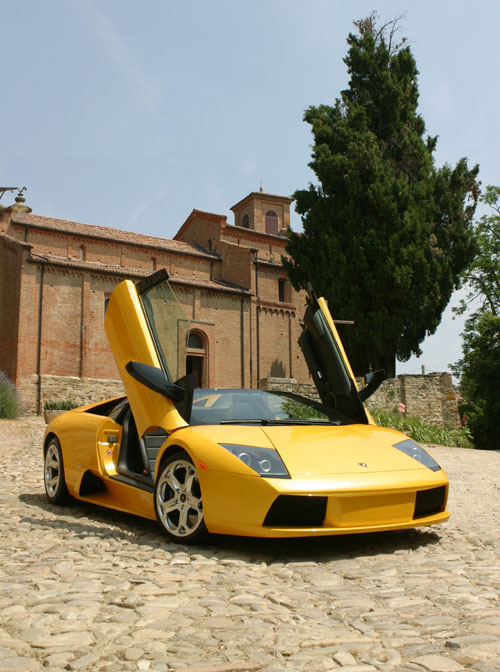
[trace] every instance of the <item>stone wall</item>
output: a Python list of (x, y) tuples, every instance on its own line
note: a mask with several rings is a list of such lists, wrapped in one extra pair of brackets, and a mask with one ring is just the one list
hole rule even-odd
[(297, 382), (294, 378), (288, 378), (269, 377), (259, 380), (259, 389), (277, 391), (282, 391), (289, 392), (309, 398), (319, 400), (319, 396), (315, 387), (313, 384), (306, 383), (302, 384)]
[(442, 372), (421, 375), (402, 374), (393, 379), (386, 380), (367, 402), (368, 408), (381, 408), (385, 410), (393, 410), (398, 408), (400, 402), (405, 405), (407, 415), (421, 418), (435, 425), (455, 427), (460, 427), (457, 396), (452, 381), (451, 374)]
[[(431, 373), (423, 375), (414, 375), (402, 374), (394, 378), (386, 380), (374, 394), (366, 402), (368, 409), (379, 409), (389, 411), (398, 410), (399, 404), (404, 404), (406, 415), (419, 417), (434, 425), (454, 427), (460, 427), (457, 398), (450, 373)], [(318, 399), (317, 391), (313, 384), (298, 384), (295, 379), (267, 378), (260, 381), (260, 388), (269, 390), (288, 391), (308, 397)]]
[[(71, 401), (78, 406), (85, 405), (125, 394), (121, 381), (63, 376), (42, 375), (40, 380), (41, 410), (47, 401)], [(32, 375), (17, 388), (27, 413), (37, 413), (37, 375)]]
[[(456, 427), (460, 426), (457, 398), (450, 373), (433, 373), (424, 375), (413, 375), (403, 374), (385, 381), (380, 387), (367, 401), (367, 409), (397, 410), (400, 403), (405, 405), (407, 415), (420, 417), (434, 425)], [(124, 391), (121, 381), (50, 375), (42, 375), (40, 380), (41, 408), (48, 401), (61, 401), (70, 400), (79, 406), (123, 395)], [(299, 383), (293, 378), (268, 377), (260, 380), (259, 389), (290, 392), (310, 398), (319, 399), (315, 386), (308, 383)], [(31, 413), (36, 412), (36, 402), (37, 376), (33, 375), (23, 382), (25, 389), (18, 390), (25, 401), (26, 411)]]

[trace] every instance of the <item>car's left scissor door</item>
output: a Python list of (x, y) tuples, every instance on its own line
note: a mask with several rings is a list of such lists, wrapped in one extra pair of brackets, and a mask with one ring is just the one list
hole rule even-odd
[(162, 426), (168, 433), (187, 424), (178, 411), (173, 399), (149, 387), (128, 372), (126, 367), (133, 361), (153, 368), (170, 383), (185, 374), (186, 348), (189, 324), (168, 282), (168, 273), (163, 269), (135, 285), (131, 280), (124, 280), (113, 291), (106, 310), (105, 329), (132, 411), (140, 438), (150, 428)]

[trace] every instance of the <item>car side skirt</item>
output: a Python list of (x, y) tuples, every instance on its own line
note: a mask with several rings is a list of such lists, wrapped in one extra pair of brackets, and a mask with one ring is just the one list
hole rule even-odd
[(136, 484), (131, 478), (127, 480), (112, 478), (106, 478), (102, 480), (106, 491), (82, 495), (75, 493), (74, 495), (76, 499), (114, 510), (139, 516), (152, 520), (155, 520), (153, 497), (152, 487), (143, 488), (145, 484), (137, 482)]

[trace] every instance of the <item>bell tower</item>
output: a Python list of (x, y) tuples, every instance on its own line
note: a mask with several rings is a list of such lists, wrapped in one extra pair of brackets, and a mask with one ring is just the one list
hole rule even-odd
[(257, 192), (252, 192), (247, 196), (236, 204), (231, 208), (235, 218), (235, 226), (253, 230), (257, 232), (275, 236), (285, 235), (290, 226), (290, 205), (293, 199), (286, 196), (271, 194), (265, 192), (261, 189)]

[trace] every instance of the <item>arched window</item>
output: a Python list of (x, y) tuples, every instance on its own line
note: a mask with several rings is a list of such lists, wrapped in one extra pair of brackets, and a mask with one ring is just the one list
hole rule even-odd
[(105, 293), (104, 296), (104, 315), (105, 315), (107, 310), (110, 299), (111, 293)]
[(156, 257), (151, 257), (150, 268), (151, 271), (156, 271), (157, 269), (157, 262)]
[(191, 331), (188, 336), (186, 366), (186, 374), (195, 373), (195, 386), (198, 388), (203, 387), (206, 383), (206, 341), (205, 337), (201, 332), (195, 331)]
[(279, 222), (277, 212), (270, 210), (266, 212), (265, 219), (265, 233), (277, 235), (279, 230)]
[(86, 249), (84, 245), (81, 245), (79, 251), (79, 257), (80, 261), (85, 261), (86, 259)]
[(245, 228), (250, 228), (250, 225), (249, 218), (248, 214), (244, 214), (242, 220), (242, 226)]
[(199, 333), (191, 331), (188, 338), (188, 348), (193, 349), (197, 349), (204, 350), (203, 340), (202, 339)]

